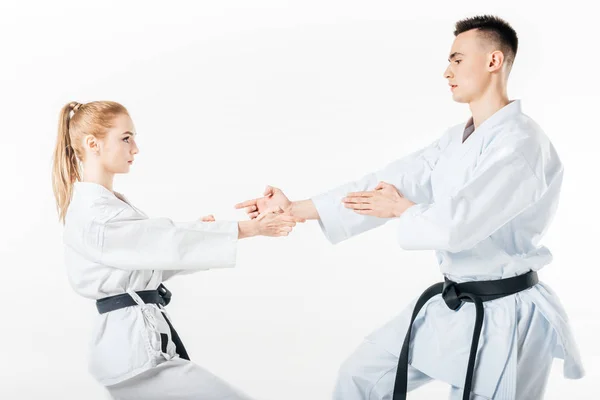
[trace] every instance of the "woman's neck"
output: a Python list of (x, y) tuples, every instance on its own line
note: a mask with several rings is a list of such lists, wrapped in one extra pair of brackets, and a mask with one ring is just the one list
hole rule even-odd
[(95, 183), (101, 185), (113, 193), (113, 186), (114, 174), (109, 173), (102, 168), (90, 165), (84, 165), (82, 178), (83, 182), (90, 182)]

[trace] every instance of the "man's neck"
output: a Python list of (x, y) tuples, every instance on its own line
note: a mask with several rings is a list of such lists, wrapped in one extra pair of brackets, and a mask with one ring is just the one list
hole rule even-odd
[(502, 93), (494, 92), (487, 92), (477, 99), (469, 103), (469, 105), (472, 115), (474, 127), (476, 129), (487, 119), (501, 109), (506, 106), (509, 102), (506, 92)]

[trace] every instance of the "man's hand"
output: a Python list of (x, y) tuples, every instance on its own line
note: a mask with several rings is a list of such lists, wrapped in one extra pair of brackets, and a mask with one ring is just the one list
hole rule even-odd
[(200, 219), (203, 222), (213, 222), (215, 221), (215, 217), (211, 214), (212, 215), (205, 216)]
[(280, 189), (271, 186), (267, 186), (264, 192), (264, 197), (262, 197), (236, 204), (234, 208), (238, 209), (245, 208), (247, 215), (252, 219), (256, 218), (259, 214), (265, 213), (267, 210), (281, 208), (285, 213), (289, 213), (292, 204), (291, 202)]
[(399, 217), (404, 211), (416, 204), (406, 199), (402, 195), (394, 186), (384, 182), (380, 182), (373, 191), (359, 192), (355, 192), (349, 193), (342, 201), (345, 207), (353, 210), (357, 213), (364, 215), (368, 215), (383, 218)]

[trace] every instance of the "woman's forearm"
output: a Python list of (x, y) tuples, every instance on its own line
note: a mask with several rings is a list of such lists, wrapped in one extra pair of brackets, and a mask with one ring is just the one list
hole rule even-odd
[(248, 221), (242, 221), (238, 222), (238, 239), (242, 239), (252, 237), (257, 235), (258, 233), (257, 225), (255, 221), (254, 220), (250, 220)]

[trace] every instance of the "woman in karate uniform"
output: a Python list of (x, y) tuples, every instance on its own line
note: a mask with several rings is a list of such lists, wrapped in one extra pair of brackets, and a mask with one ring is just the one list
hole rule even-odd
[(113, 190), (113, 179), (115, 174), (128, 172), (138, 151), (135, 141), (135, 128), (127, 110), (119, 103), (103, 101), (83, 104), (73, 102), (65, 105), (61, 111), (58, 134), (54, 155), (52, 181), (60, 220), (64, 225), (65, 262), (70, 283), (78, 294), (97, 301), (98, 314), (90, 347), (89, 372), (117, 399), (249, 399), (246, 395), (191, 361), (164, 308), (170, 298), (170, 293), (161, 283), (176, 275), (215, 268), (234, 267), (236, 260), (236, 247), (238, 239), (259, 235), (268, 236), (287, 236), (296, 223), (305, 219), (284, 214), (278, 209), (263, 213), (260, 219), (239, 222), (217, 221), (211, 216), (187, 223), (177, 223), (167, 218), (150, 218), (129, 202), (125, 196)]

